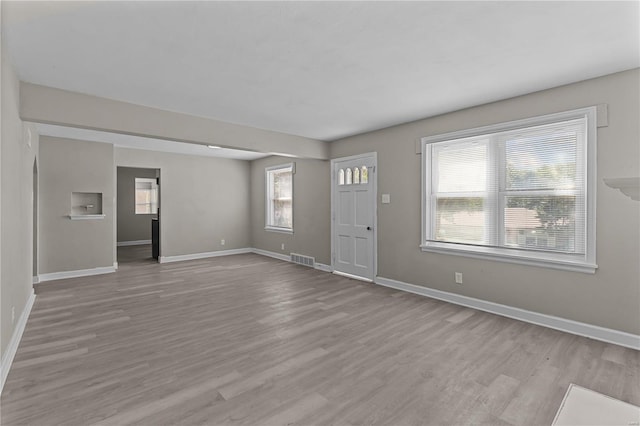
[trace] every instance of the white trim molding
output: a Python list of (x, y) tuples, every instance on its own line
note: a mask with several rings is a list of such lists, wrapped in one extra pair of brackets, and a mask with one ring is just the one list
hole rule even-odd
[(39, 283), (47, 281), (80, 277), (98, 275), (112, 273), (116, 272), (116, 267), (112, 266), (107, 267), (99, 267), (87, 269), (49, 273), (39, 275)]
[(315, 269), (325, 272), (331, 273), (333, 272), (333, 268), (329, 265), (328, 265), (321, 263), (316, 262), (314, 266)]
[[(596, 187), (597, 165), (596, 161), (597, 145), (597, 106), (573, 110), (425, 137), (421, 138), (421, 240), (420, 247), (422, 251), (462, 256), (593, 274), (597, 270), (596, 253)], [(551, 126), (559, 132), (571, 120), (574, 133), (584, 135), (577, 138), (576, 149), (575, 174), (584, 178), (580, 184), (576, 183), (575, 188), (567, 191), (558, 188), (551, 192), (532, 188), (533, 196), (564, 195), (577, 197), (575, 209), (575, 248), (573, 252), (566, 252), (542, 249), (531, 249), (525, 246), (511, 247), (505, 243), (505, 223), (504, 210), (507, 197), (526, 196), (527, 191), (520, 192), (504, 188), (506, 169), (505, 145), (501, 141), (506, 132), (523, 131), (541, 126)], [(436, 147), (461, 146), (480, 142), (468, 139), (477, 137), (486, 141), (482, 143), (486, 150), (487, 183), (484, 189), (467, 193), (459, 192), (438, 192), (433, 184), (437, 171)], [(483, 227), (488, 240), (482, 243), (457, 242), (453, 240), (440, 241), (435, 228), (436, 198), (441, 197), (485, 197), (485, 223)]]
[(580, 322), (535, 312), (474, 298), (424, 287), (378, 276), (374, 282), (380, 285), (416, 294), (483, 311), (518, 320), (585, 337), (634, 349), (640, 350), (640, 335), (633, 334)]
[(169, 263), (182, 261), (193, 260), (208, 258), (231, 255), (251, 253), (253, 252), (251, 248), (242, 248), (238, 249), (235, 249), (207, 252), (198, 253), (182, 255), (168, 256), (159, 256), (159, 263)]
[[(252, 248), (252, 253), (265, 256), (292, 263), (291, 260), (291, 256), (279, 253), (256, 248)], [(315, 262), (314, 269), (329, 273), (333, 272), (333, 268), (329, 265), (321, 263)]]
[(368, 278), (356, 275), (343, 272), (335, 270), (332, 271), (333, 274), (348, 278), (357, 280), (365, 282), (373, 282), (375, 281)]
[(274, 232), (286, 234), (290, 234), (290, 235), (294, 234), (294, 232), (292, 228), (281, 228), (270, 226), (265, 226), (264, 230), (270, 232)]
[(265, 250), (261, 249), (253, 248), (252, 247), (251, 252), (257, 254), (273, 258), (289, 262), (291, 262), (290, 255), (287, 255), (275, 252)]
[(0, 366), (0, 392), (1, 394), (12, 363), (15, 356), (21, 339), (25, 329), (27, 321), (34, 303), (36, 295), (32, 289), (22, 313), (19, 318), (4, 354), (3, 354)]
[[(265, 167), (265, 231), (293, 234), (294, 226), (293, 219), (294, 190), (295, 162), (284, 164)], [(292, 221), (290, 228), (284, 227), (279, 227), (274, 224), (275, 221), (273, 216), (276, 212), (271, 210), (274, 197), (274, 182), (273, 174), (280, 172), (287, 172), (291, 173), (291, 199)]]
[(88, 214), (86, 215), (67, 215), (68, 218), (72, 220), (100, 220), (105, 218), (105, 214)]
[(117, 242), (117, 247), (126, 246), (146, 245), (153, 243), (152, 242), (152, 240), (134, 240), (130, 241), (123, 241)]

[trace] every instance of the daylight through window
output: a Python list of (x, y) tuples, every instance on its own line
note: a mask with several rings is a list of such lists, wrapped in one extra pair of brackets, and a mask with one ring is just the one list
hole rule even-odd
[(135, 214), (157, 214), (158, 208), (158, 186), (155, 178), (135, 178)]
[(288, 165), (272, 167), (266, 169), (266, 182), (267, 186), (266, 191), (267, 196), (266, 217), (266, 228), (274, 230), (293, 231), (293, 164)]
[(551, 266), (566, 265), (589, 269), (595, 268), (595, 247), (591, 243), (594, 236), (594, 208), (593, 191), (589, 184), (591, 164), (595, 164), (595, 111), (588, 109), (464, 132), (423, 139), (423, 155), (425, 172), (423, 217), (424, 227), (422, 248), (427, 250), (464, 252), (471, 254), (542, 262)]

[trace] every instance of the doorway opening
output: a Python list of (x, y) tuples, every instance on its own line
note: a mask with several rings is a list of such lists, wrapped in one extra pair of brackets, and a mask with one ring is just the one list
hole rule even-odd
[(118, 267), (134, 266), (155, 263), (159, 261), (161, 247), (160, 246), (160, 169), (148, 168), (124, 167), (117, 166), (117, 209), (116, 238)]
[(377, 271), (377, 180), (376, 175), (377, 155), (376, 152), (331, 160), (331, 167), (332, 183), (331, 187), (332, 197), (331, 205), (332, 213), (332, 231), (331, 236), (332, 258), (332, 266), (335, 273), (366, 281), (373, 281)]

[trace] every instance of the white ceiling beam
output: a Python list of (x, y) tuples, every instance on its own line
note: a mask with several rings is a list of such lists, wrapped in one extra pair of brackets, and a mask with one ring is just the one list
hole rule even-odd
[(132, 135), (187, 142), (265, 153), (278, 153), (301, 158), (328, 159), (328, 143), (314, 139), (199, 117), (149, 107), (43, 86), (22, 82), (20, 89), (20, 115), (22, 120), (48, 124), (52, 124)]

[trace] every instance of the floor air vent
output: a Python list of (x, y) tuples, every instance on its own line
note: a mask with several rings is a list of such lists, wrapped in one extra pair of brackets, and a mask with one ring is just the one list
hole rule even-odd
[(291, 262), (305, 266), (314, 267), (315, 263), (315, 258), (307, 256), (292, 253), (291, 252), (290, 257)]

